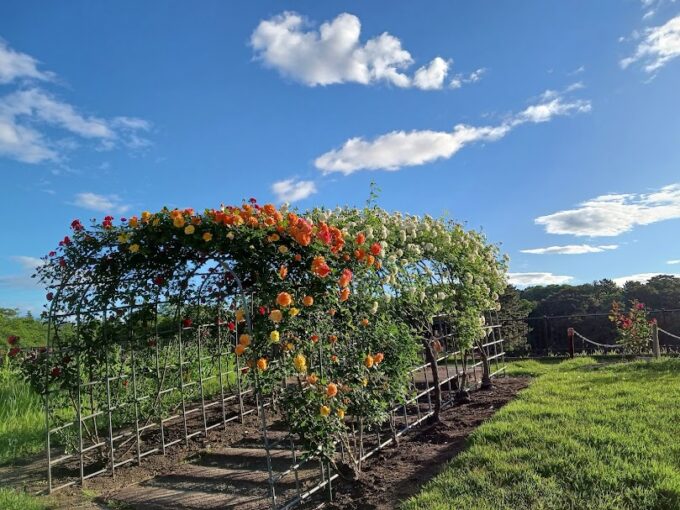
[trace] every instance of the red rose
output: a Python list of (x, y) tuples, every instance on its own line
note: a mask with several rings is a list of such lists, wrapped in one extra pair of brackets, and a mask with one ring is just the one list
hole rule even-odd
[(266, 315), (267, 311), (265, 307), (264, 306), (260, 306), (258, 311), (260, 315)]
[(20, 338), (19, 337), (14, 335), (11, 335), (7, 337), (7, 343), (11, 346), (12, 346), (16, 345), (19, 341)]
[(147, 343), (148, 346), (151, 347), (155, 347), (156, 345), (156, 340), (152, 339), (149, 339)]
[(234, 331), (235, 329), (235, 323), (233, 322), (229, 322), (228, 324), (228, 328), (230, 331)]
[(51, 371), (51, 376), (54, 378), (58, 378), (61, 374), (61, 369), (58, 367), (53, 367)]
[(9, 350), (8, 355), (10, 358), (14, 358), (15, 357), (20, 353), (21, 349), (18, 347), (13, 347), (13, 348)]
[(184, 328), (189, 328), (191, 327), (193, 322), (192, 319), (188, 318), (184, 318), (186, 319), (183, 319), (182, 324)]
[(158, 286), (162, 286), (163, 285), (165, 281), (163, 277), (159, 276), (155, 278), (154, 277), (153, 283)]
[(375, 256), (376, 256), (380, 254), (382, 250), (382, 246), (377, 242), (376, 242), (372, 244), (370, 248), (370, 252)]

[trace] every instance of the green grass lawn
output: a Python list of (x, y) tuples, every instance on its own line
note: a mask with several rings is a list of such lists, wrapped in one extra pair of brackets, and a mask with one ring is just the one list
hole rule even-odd
[(453, 461), (415, 497), (404, 503), (404, 510), (472, 509), (499, 510), (507, 509), (670, 510), (680, 509), (680, 360), (607, 364), (599, 364), (593, 358), (578, 358), (560, 363), (531, 361), (515, 362), (509, 368), (509, 374), (537, 376), (530, 387), (478, 429), (469, 440), (467, 449)]

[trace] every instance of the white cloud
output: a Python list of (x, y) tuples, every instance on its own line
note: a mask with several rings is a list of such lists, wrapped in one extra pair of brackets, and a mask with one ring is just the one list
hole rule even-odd
[(536, 218), (534, 223), (545, 226), (547, 232), (553, 234), (566, 234), (580, 236), (616, 236), (631, 230), (636, 226), (649, 224), (661, 221), (680, 218), (680, 184), (671, 184), (651, 193), (637, 194), (614, 194), (602, 195), (582, 203), (577, 208), (558, 212)]
[(668, 21), (663, 25), (647, 28), (641, 36), (642, 39), (633, 55), (625, 58), (620, 61), (621, 66), (625, 68), (636, 62), (641, 61), (646, 72), (651, 73), (656, 71), (675, 58), (680, 56), (680, 14)]
[(36, 163), (59, 160), (62, 151), (75, 148), (78, 144), (69, 139), (49, 140), (38, 128), (43, 127), (58, 128), (71, 135), (75, 135), (82, 138), (99, 141), (99, 147), (106, 150), (121, 145), (131, 148), (139, 148), (148, 145), (149, 141), (139, 134), (150, 130), (150, 124), (142, 119), (127, 117), (117, 117), (109, 120), (81, 114), (70, 104), (60, 101), (41, 89), (33, 88), (14, 92), (0, 98), (0, 155), (28, 163)]
[(544, 255), (542, 254), (552, 254), (575, 255), (593, 253), (598, 253), (610, 250), (614, 250), (618, 248), (618, 245), (602, 245), (596, 246), (585, 244), (575, 245), (553, 246), (542, 248), (529, 249), (519, 250), (523, 253)]
[(288, 179), (276, 182), (272, 185), (272, 191), (280, 202), (286, 202), (290, 203), (304, 199), (317, 192), (316, 184), (312, 181)]
[(540, 285), (565, 284), (573, 279), (573, 276), (558, 275), (548, 272), (528, 272), (524, 273), (507, 273), (509, 283), (516, 286), (521, 287)]
[(674, 260), (669, 260), (668, 259), (667, 264), (671, 265), (680, 264), (680, 259), (672, 259)]
[(452, 132), (444, 132), (427, 130), (406, 132), (402, 131), (393, 131), (369, 141), (359, 137), (349, 139), (338, 149), (331, 150), (315, 159), (315, 167), (325, 173), (340, 172), (347, 175), (360, 170), (397, 170), (403, 167), (420, 165), (440, 159), (448, 159), (465, 146), (473, 142), (496, 141), (521, 124), (545, 122), (556, 116), (587, 112), (592, 108), (590, 102), (583, 100), (566, 100), (557, 93), (551, 92), (550, 98), (528, 108), (496, 126), (486, 126), (478, 127), (461, 124), (455, 126)]
[(6, 42), (0, 39), (0, 84), (6, 84), (18, 79), (51, 80), (54, 76), (52, 73), (39, 70), (38, 67), (39, 62), (29, 55), (14, 50), (8, 46)]
[(638, 282), (645, 283), (655, 276), (666, 275), (680, 278), (680, 274), (658, 273), (641, 273), (615, 278), (612, 279), (617, 285), (622, 286), (628, 281)]
[(45, 264), (45, 261), (39, 258), (30, 256), (25, 256), (22, 255), (18, 256), (12, 256), (11, 259), (20, 264), (24, 269), (29, 270), (33, 270)]
[(413, 80), (413, 85), (418, 88), (425, 90), (441, 89), (448, 73), (450, 63), (440, 57), (437, 57), (428, 64), (418, 69), (415, 74)]
[(426, 90), (441, 89), (449, 69), (449, 62), (438, 56), (417, 70), (413, 78), (404, 72), (415, 62), (410, 53), (403, 48), (400, 40), (387, 32), (361, 43), (361, 22), (357, 16), (347, 13), (341, 13), (335, 19), (323, 23), (317, 30), (302, 16), (294, 12), (285, 12), (269, 19), (261, 21), (252, 34), (250, 42), (258, 58), (267, 66), (276, 69), (281, 73), (309, 86), (326, 85), (351, 82), (365, 85), (384, 82), (403, 88), (414, 87)]
[(123, 213), (129, 210), (131, 206), (124, 204), (119, 196), (114, 194), (110, 195), (102, 195), (89, 192), (77, 193), (72, 204), (90, 210), (111, 213)]

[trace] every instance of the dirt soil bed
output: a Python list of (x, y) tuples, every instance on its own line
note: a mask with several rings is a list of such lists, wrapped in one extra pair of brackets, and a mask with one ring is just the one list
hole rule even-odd
[(398, 503), (419, 492), (420, 488), (439, 473), (450, 459), (464, 449), (466, 439), (481, 423), (489, 418), (500, 408), (515, 397), (518, 392), (528, 386), (530, 378), (521, 377), (507, 377), (494, 380), (494, 388), (490, 390), (479, 390), (471, 393), (471, 402), (446, 409), (442, 414), (442, 422), (421, 428), (401, 440), (399, 447), (389, 447), (369, 458), (364, 465), (362, 479), (356, 482), (343, 481), (335, 485), (334, 501), (324, 506), (329, 509), (360, 510), (384, 510), (398, 508)]

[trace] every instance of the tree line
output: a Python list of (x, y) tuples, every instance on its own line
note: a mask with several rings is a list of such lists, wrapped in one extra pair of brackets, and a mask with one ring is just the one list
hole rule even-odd
[(648, 317), (657, 319), (659, 327), (680, 335), (680, 278), (667, 275), (660, 275), (652, 278), (645, 283), (630, 281), (621, 287), (608, 278), (581, 285), (558, 285), (538, 286), (519, 289), (510, 285), (500, 298), (501, 306), (499, 317), (505, 327), (506, 351), (517, 355), (557, 353), (566, 351), (567, 329), (572, 326), (581, 334), (599, 343), (616, 343), (616, 327), (607, 319), (613, 303), (617, 301), (627, 306), (634, 298), (643, 303), (650, 312)]

